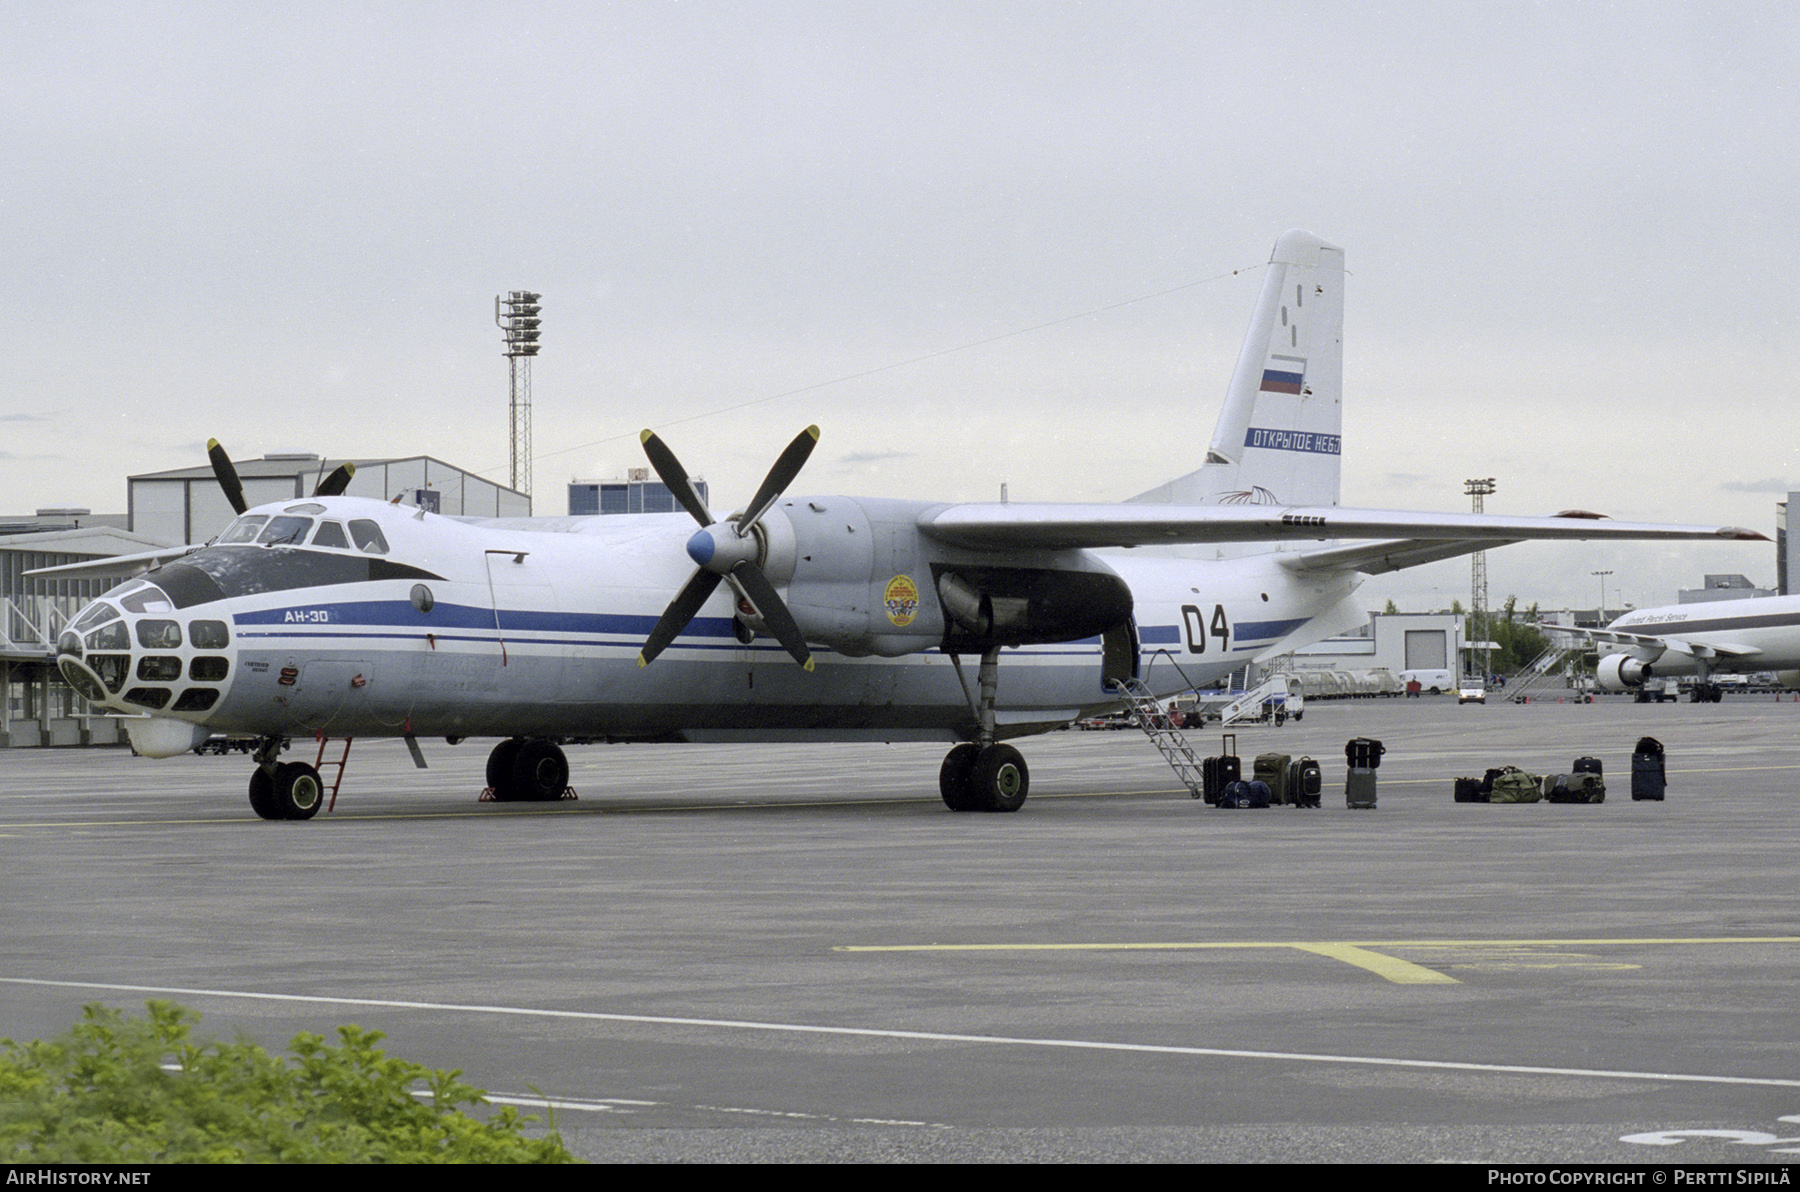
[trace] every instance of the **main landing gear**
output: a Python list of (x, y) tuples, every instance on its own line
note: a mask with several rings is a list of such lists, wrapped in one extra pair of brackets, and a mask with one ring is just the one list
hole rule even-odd
[(1029, 773), (1024, 759), (1016, 748), (995, 741), (994, 701), (997, 688), (998, 646), (983, 653), (980, 669), (980, 703), (975, 709), (980, 727), (976, 741), (959, 744), (948, 753), (940, 769), (940, 795), (951, 811), (1013, 812), (1021, 809), (1029, 790)]
[(285, 743), (281, 737), (266, 737), (259, 740), (253, 754), (257, 764), (249, 783), (249, 800), (254, 811), (262, 818), (269, 820), (307, 820), (317, 814), (324, 802), (325, 794), (321, 777), (314, 766), (301, 762), (277, 762), (276, 758)]
[(488, 790), (482, 796), (485, 801), (557, 801), (568, 792), (569, 766), (565, 754), (558, 744), (548, 739), (514, 737), (501, 742), (491, 751), (486, 768)]

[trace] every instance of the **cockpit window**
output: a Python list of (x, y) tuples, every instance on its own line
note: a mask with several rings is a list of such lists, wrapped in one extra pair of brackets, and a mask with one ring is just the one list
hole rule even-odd
[(348, 549), (350, 544), (342, 524), (334, 521), (321, 521), (312, 541), (314, 546)]
[(267, 515), (250, 515), (239, 518), (228, 527), (218, 540), (219, 544), (230, 544), (254, 542), (260, 529), (268, 520)]
[(364, 553), (375, 554), (387, 554), (389, 549), (388, 544), (378, 524), (374, 520), (361, 519), (350, 522), (350, 530), (358, 549)]
[(289, 545), (303, 542), (313, 523), (312, 518), (291, 516), (279, 516), (270, 520), (269, 525), (257, 539), (258, 543), (264, 545)]
[(69, 628), (76, 633), (83, 633), (96, 626), (119, 616), (119, 611), (106, 603), (94, 603)]
[(119, 601), (127, 611), (138, 613), (168, 612), (174, 609), (166, 593), (154, 586), (146, 585), (124, 596)]

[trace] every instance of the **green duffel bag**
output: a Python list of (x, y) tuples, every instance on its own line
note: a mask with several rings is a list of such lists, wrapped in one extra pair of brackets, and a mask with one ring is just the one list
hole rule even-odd
[(1493, 778), (1489, 803), (1536, 803), (1542, 798), (1541, 779), (1509, 765)]

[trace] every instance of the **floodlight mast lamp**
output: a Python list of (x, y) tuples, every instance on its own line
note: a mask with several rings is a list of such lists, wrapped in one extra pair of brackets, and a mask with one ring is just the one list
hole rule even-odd
[(504, 297), (496, 297), (495, 312), (497, 325), (502, 329), (510, 376), (510, 484), (516, 491), (531, 495), (531, 389), (530, 362), (539, 350), (541, 294), (525, 291), (511, 291)]

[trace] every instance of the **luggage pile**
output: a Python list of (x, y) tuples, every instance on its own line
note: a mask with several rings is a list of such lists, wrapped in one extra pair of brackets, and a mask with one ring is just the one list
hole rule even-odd
[[(1569, 773), (1538, 777), (1511, 765), (1488, 770), (1482, 778), (1460, 777), (1453, 779), (1455, 802), (1525, 803), (1542, 801), (1567, 804), (1596, 804), (1604, 802), (1606, 791), (1601, 759), (1586, 755), (1575, 760)], [(1666, 782), (1663, 745), (1652, 737), (1640, 738), (1632, 755), (1632, 800), (1663, 801)]]
[(1309, 756), (1295, 758), (1285, 753), (1272, 752), (1259, 755), (1254, 759), (1251, 776), (1247, 779), (1243, 777), (1241, 760), (1236, 753), (1236, 733), (1223, 734), (1221, 756), (1203, 759), (1201, 796), (1209, 805), (1228, 808), (1263, 808), (1282, 805), (1316, 808), (1321, 805), (1322, 771), (1318, 762)]

